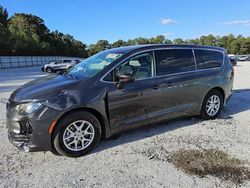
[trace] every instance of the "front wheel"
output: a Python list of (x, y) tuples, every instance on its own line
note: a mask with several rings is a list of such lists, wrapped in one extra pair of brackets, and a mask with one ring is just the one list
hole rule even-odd
[(59, 122), (57, 126), (53, 135), (53, 143), (55, 148), (57, 152), (64, 156), (73, 157), (79, 157), (84, 155), (91, 151), (99, 142), (101, 137), (101, 128), (100, 123), (96, 117), (92, 114), (84, 111), (74, 112), (65, 116), (62, 121)]
[(54, 71), (51, 67), (47, 67), (49, 68), (46, 68), (46, 72), (49, 73), (53, 73)]
[(205, 97), (202, 105), (201, 114), (200, 114), (202, 118), (206, 120), (210, 119), (214, 119), (218, 117), (220, 113), (223, 106), (223, 95), (217, 90), (211, 90)]

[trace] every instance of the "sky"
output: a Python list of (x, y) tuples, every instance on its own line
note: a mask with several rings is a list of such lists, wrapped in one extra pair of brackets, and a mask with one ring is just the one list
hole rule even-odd
[(45, 21), (45, 25), (52, 31), (56, 30), (73, 36), (86, 44), (96, 43), (98, 40), (103, 39), (113, 42), (119, 39), (127, 40), (139, 37), (144, 37), (149, 38), (159, 35), (163, 35), (172, 40), (176, 38), (190, 39), (197, 38), (203, 35), (213, 34), (222, 36), (231, 33), (235, 35), (240, 34), (244, 36), (250, 36), (250, 0), (0, 0), (0, 4), (8, 10), (10, 17), (15, 13), (24, 13), (37, 15)]

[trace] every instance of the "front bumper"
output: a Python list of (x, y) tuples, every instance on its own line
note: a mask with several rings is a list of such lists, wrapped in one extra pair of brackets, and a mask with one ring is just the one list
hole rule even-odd
[(49, 107), (44, 106), (32, 114), (26, 116), (22, 116), (17, 113), (14, 108), (7, 108), (7, 121), (6, 126), (8, 130), (8, 137), (11, 143), (19, 149), (26, 152), (39, 151), (52, 151), (51, 140), (51, 135), (48, 131), (50, 126), (52, 122), (58, 118), (59, 111)]

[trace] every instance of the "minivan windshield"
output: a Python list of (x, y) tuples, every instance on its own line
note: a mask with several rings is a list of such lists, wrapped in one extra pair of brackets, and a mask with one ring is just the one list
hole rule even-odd
[(86, 77), (92, 77), (94, 76), (114, 61), (121, 57), (124, 54), (120, 53), (116, 53), (107, 51), (102, 51), (104, 52), (100, 52), (95, 55), (88, 58), (82, 61), (71, 69), (71, 70), (68, 71), (68, 74), (78, 79)]

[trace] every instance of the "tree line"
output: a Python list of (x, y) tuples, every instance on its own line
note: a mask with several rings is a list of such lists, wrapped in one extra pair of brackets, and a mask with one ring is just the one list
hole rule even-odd
[(211, 34), (209, 35), (194, 39), (185, 39), (177, 38), (173, 40), (168, 39), (162, 35), (150, 38), (139, 37), (134, 39), (130, 39), (126, 41), (121, 40), (111, 43), (107, 40), (100, 40), (95, 44), (87, 45), (76, 39), (71, 35), (62, 33), (58, 31), (50, 31), (45, 24), (42, 18), (34, 15), (21, 13), (17, 13), (10, 17), (9, 18), (8, 11), (0, 5), (0, 55), (48, 55), (71, 56), (83, 57), (85, 58), (103, 50), (123, 46), (145, 44), (192, 44), (205, 45), (220, 46), (226, 48), (229, 54), (250, 54), (250, 37), (245, 37), (241, 35), (235, 36), (232, 34), (225, 36), (215, 36)]

